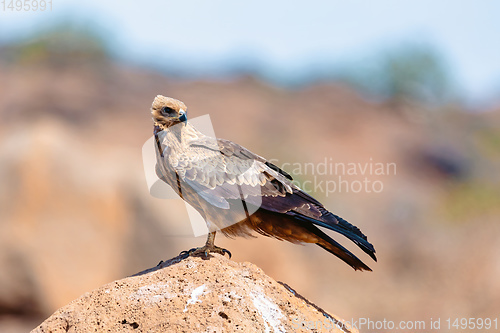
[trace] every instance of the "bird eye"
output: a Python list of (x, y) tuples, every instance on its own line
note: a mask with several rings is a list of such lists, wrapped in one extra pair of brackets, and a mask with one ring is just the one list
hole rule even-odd
[(171, 115), (175, 114), (175, 110), (169, 107), (164, 106), (161, 110), (162, 115), (167, 116), (173, 116)]

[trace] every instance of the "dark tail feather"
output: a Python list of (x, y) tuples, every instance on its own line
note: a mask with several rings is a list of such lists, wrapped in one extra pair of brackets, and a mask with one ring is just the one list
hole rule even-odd
[[(365, 235), (363, 235), (359, 229), (338, 216), (331, 214), (335, 218), (338, 223), (330, 223), (314, 219), (303, 215), (295, 213), (294, 215), (297, 219), (306, 221), (334, 231), (339, 233), (343, 235), (351, 240), (374, 260), (377, 261), (375, 254), (375, 250), (372, 244), (368, 242)], [(325, 236), (329, 237), (325, 233)], [(337, 243), (332, 239), (333, 242)]]
[(350, 252), (344, 248), (339, 244), (339, 248), (331, 244), (325, 245), (317, 243), (317, 245), (321, 247), (329, 252), (333, 254), (349, 265), (355, 270), (363, 271), (364, 270), (369, 271), (373, 271), (369, 267), (360, 260)]
[(318, 243), (316, 244), (319, 246), (338, 257), (339, 258), (349, 265), (355, 270), (365, 271), (372, 271), (371, 269), (352, 253), (334, 240), (330, 237), (317, 228), (313, 226), (310, 226), (318, 231), (310, 230), (320, 237), (321, 237), (324, 242)]
[(375, 250), (372, 244), (365, 239), (357, 235), (352, 233), (349, 229), (344, 226), (343, 221), (350, 226), (353, 226), (347, 222), (339, 217), (339, 224), (329, 225), (328, 226), (319, 224), (320, 225), (337, 232), (343, 235), (348, 238), (352, 241), (366, 253), (375, 261), (377, 261), (375, 254)]

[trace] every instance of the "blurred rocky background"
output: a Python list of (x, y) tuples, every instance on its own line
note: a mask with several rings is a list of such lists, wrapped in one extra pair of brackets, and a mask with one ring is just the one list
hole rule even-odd
[[(118, 60), (109, 49), (107, 40), (92, 29), (58, 25), (17, 40), (3, 41), (0, 50), (0, 332), (23, 332), (33, 328), (54, 311), (87, 291), (153, 266), (185, 250), (203, 244), (204, 239), (172, 231), (175, 225), (190, 228), (185, 206), (181, 200), (158, 200), (148, 194), (142, 162), (142, 145), (153, 135), (149, 107), (158, 93), (185, 101), (191, 118), (209, 113), (217, 136), (234, 141), (280, 165), (300, 182), (314, 181), (317, 185), (340, 178), (353, 182), (376, 181), (383, 184), (382, 191), (325, 190), (324, 186), (306, 188), (332, 211), (360, 227), (377, 249), (378, 264), (353, 249), (374, 271), (360, 274), (317, 246), (299, 246), (264, 238), (230, 240), (219, 236), (216, 243), (231, 250), (235, 262), (250, 261), (274, 279), (284, 281), (308, 299), (343, 318), (369, 318), (373, 320), (422, 320), (456, 318), (497, 318), (500, 305), (500, 173), (500, 105), (494, 101), (477, 105), (465, 103), (439, 51), (420, 45), (395, 46), (372, 61), (369, 68), (353, 67), (314, 73), (305, 80), (289, 85), (272, 83), (250, 68), (236, 67), (221, 77), (192, 78), (178, 73)], [(324, 164), (325, 159), (334, 163), (395, 163), (396, 173), (338, 174), (300, 171), (297, 166)]]

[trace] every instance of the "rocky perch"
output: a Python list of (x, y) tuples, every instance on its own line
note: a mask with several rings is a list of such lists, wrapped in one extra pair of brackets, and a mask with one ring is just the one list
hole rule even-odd
[(260, 269), (251, 263), (237, 263), (215, 254), (208, 260), (192, 257), (183, 260), (179, 257), (174, 258), (155, 267), (130, 277), (115, 281), (85, 294), (55, 312), (32, 332), (212, 332), (358, 332), (344, 325), (342, 320), (327, 313), (298, 294), (286, 284), (273, 280)]

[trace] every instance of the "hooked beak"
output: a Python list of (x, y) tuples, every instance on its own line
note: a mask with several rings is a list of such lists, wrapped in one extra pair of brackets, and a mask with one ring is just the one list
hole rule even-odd
[(187, 115), (185, 111), (184, 110), (180, 110), (179, 113), (179, 118), (178, 116), (179, 121), (184, 122), (188, 121), (187, 120)]

